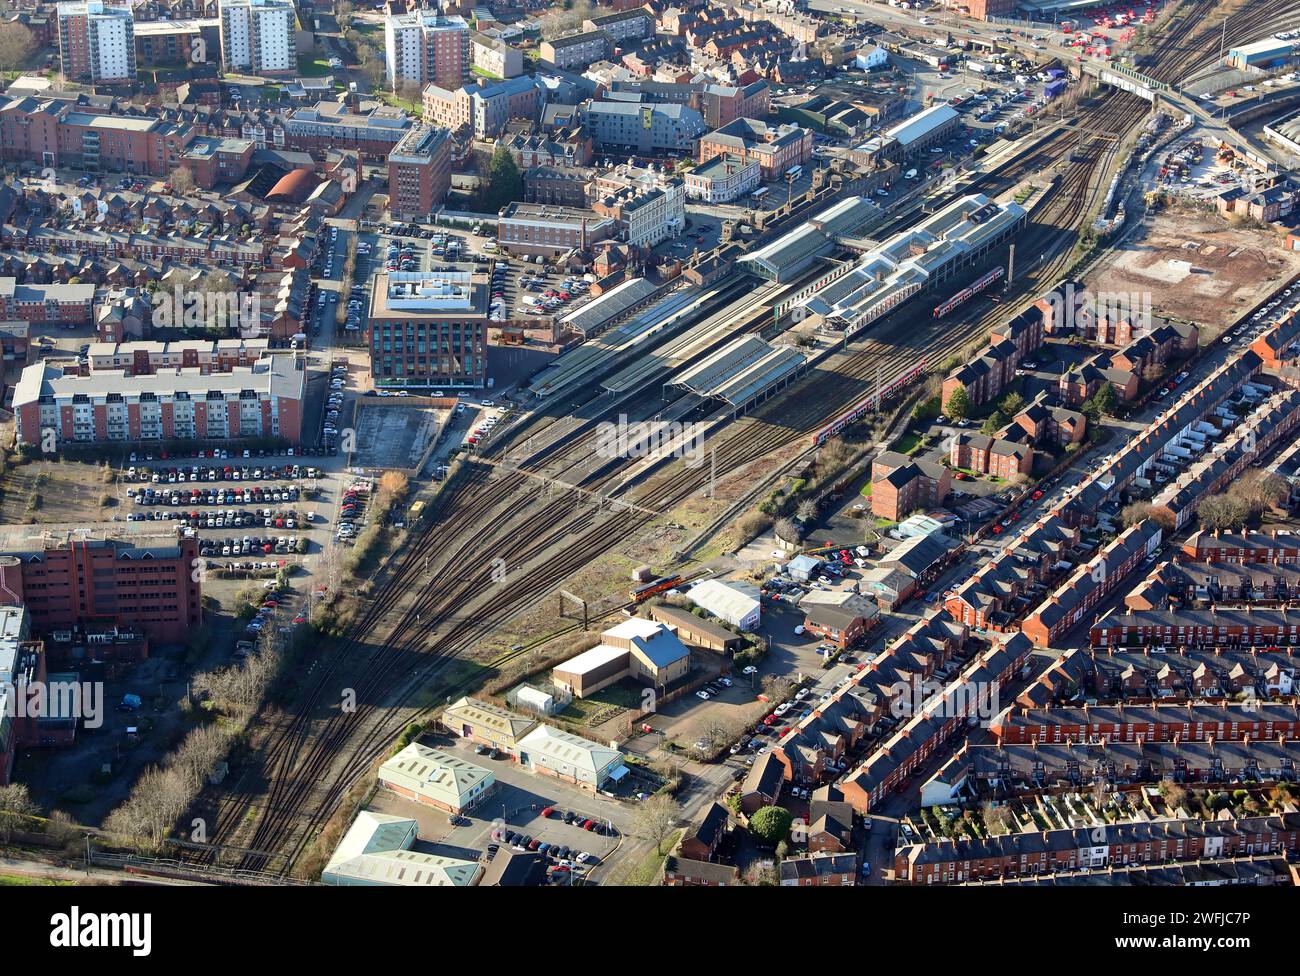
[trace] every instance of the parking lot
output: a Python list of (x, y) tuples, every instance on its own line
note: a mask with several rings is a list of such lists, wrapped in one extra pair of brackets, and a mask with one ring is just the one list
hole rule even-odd
[[(553, 845), (545, 852), (552, 869), (565, 860), (576, 880), (597, 884), (609, 862), (616, 857), (626, 834), (633, 827), (631, 809), (613, 800), (593, 795), (561, 781), (531, 772), (502, 754), (496, 759), (476, 751), (473, 743), (449, 735), (425, 736), (421, 742), (491, 770), (498, 782), (489, 796), (458, 825), (451, 822), (448, 815), (381, 789), (374, 795), (372, 810), (417, 819), (420, 840), (429, 844), (432, 853), (475, 859), (501, 846)], [(504, 839), (506, 830), (515, 834), (514, 845)], [(566, 822), (566, 814), (581, 818), (579, 822)], [(562, 857), (557, 853), (567, 846), (568, 854)], [(580, 863), (577, 855), (587, 854)]]
[[(344, 490), (356, 479), (337, 470), (339, 464), (322, 451), (283, 448), (276, 450), (212, 449), (174, 453), (139, 451), (124, 458), (119, 473), (122, 508), (128, 521), (157, 523), (159, 530), (191, 533), (199, 542), (202, 569), (212, 579), (218, 571), (234, 579), (268, 579), (285, 566), (300, 565), (313, 577), (329, 563), (325, 558), (337, 530)], [(315, 579), (315, 584), (329, 584), (329, 579)], [(348, 485), (340, 484), (339, 477), (347, 477)]]

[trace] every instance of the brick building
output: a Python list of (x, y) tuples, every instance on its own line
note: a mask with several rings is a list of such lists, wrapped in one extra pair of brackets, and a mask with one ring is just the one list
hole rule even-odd
[(13, 403), (19, 442), (41, 444), (47, 430), (52, 431), (58, 445), (169, 440), (236, 440), (248, 438), (282, 438), (296, 445), (300, 441), (306, 373), (290, 355), (276, 355), (225, 372), (205, 373), (199, 368), (177, 368), (158, 373), (130, 376), (123, 370), (100, 370), (86, 376), (68, 375), (42, 362), (26, 367), (15, 389)]
[(1174, 820), (1004, 834), (973, 840), (944, 840), (900, 847), (895, 854), (895, 876), (899, 881), (920, 884), (950, 883), (1083, 869), (1102, 870), (1111, 865), (1144, 864), (1295, 851), (1300, 845), (1300, 814), (1230, 820)]
[(27, 609), (34, 629), (59, 639), (58, 631), (70, 631), (75, 627), (101, 629), (116, 626), (141, 629), (156, 642), (185, 642), (201, 624), (201, 581), (193, 570), (198, 561), (198, 547), (195, 539), (121, 538), (81, 538), (71, 535), (61, 538), (47, 534), (42, 544), (0, 549), (0, 596)]
[(391, 213), (399, 219), (427, 219), (429, 214), (442, 203), (451, 185), (452, 153), (450, 132), (444, 128), (436, 128), (422, 125), (409, 130), (388, 155), (389, 204)]
[(915, 461), (895, 452), (885, 452), (874, 459), (872, 471), (872, 512), (878, 517), (899, 521), (917, 509), (941, 505), (951, 491), (951, 472), (943, 465), (927, 461)]

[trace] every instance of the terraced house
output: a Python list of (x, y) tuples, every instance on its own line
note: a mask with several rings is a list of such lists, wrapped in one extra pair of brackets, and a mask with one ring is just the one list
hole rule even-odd
[(895, 851), (896, 879), (913, 884), (945, 884), (1084, 869), (1099, 871), (1114, 865), (1151, 864), (1296, 851), (1300, 844), (1300, 813), (1275, 816), (1217, 821), (1177, 820), (998, 835), (978, 840), (941, 840), (933, 843), (906, 845)]
[(1294, 703), (1213, 704), (1188, 702), (1144, 705), (1090, 705), (1023, 710), (1012, 706), (994, 721), (990, 731), (1003, 743), (1011, 744), (1103, 741), (1133, 741), (1139, 738), (1151, 743), (1167, 741), (1212, 741), (1294, 739), (1300, 736), (1300, 708)]
[(1122, 584), (1160, 545), (1162, 534), (1160, 527), (1150, 519), (1128, 528), (1091, 560), (1075, 569), (1069, 578), (1023, 621), (1020, 629), (1040, 647), (1050, 646), (1085, 619), (1097, 604)]

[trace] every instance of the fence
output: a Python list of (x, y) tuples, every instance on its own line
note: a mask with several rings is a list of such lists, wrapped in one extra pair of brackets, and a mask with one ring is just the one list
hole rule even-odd
[(89, 859), (90, 865), (107, 867), (138, 874), (151, 874), (175, 878), (233, 884), (279, 886), (317, 886), (314, 882), (264, 872), (189, 863), (173, 859), (147, 857), (139, 855), (107, 853), (92, 850)]

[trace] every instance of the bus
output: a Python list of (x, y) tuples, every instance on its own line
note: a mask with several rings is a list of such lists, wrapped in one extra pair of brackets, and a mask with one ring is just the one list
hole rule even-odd
[(792, 180), (798, 180), (802, 174), (804, 168), (800, 165), (795, 165), (786, 171), (786, 177)]
[(756, 201), (761, 200), (767, 195), (769, 191), (767, 187), (760, 187), (752, 192), (750, 195), (752, 199)]

